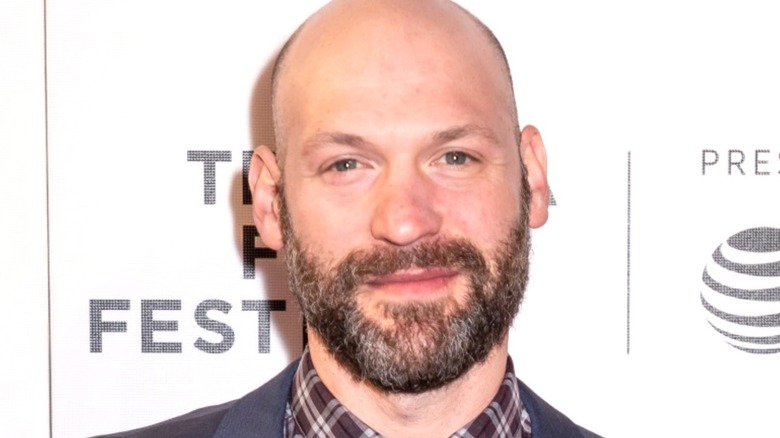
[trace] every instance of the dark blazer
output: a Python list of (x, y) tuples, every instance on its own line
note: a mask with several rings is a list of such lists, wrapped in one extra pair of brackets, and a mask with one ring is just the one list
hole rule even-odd
[[(282, 438), (287, 399), (289, 401), (292, 378), (298, 366), (297, 360), (279, 374), (259, 388), (239, 399), (219, 405), (203, 408), (157, 424), (130, 431), (104, 436), (106, 438)], [(531, 420), (533, 438), (599, 438), (599, 436), (578, 426), (539, 397), (524, 384), (519, 381), (521, 398)]]

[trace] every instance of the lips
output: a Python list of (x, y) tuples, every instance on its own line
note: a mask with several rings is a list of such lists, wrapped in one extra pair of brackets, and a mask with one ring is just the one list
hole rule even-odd
[(374, 290), (378, 290), (395, 295), (418, 296), (425, 296), (434, 295), (444, 290), (459, 274), (458, 272), (450, 269), (440, 268), (433, 268), (431, 269), (414, 269), (401, 271), (386, 275), (374, 277), (365, 284)]

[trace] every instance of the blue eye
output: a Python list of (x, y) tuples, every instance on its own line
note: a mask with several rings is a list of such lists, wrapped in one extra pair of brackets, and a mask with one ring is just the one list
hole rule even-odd
[(338, 172), (343, 172), (356, 169), (358, 166), (357, 160), (353, 159), (346, 159), (335, 162), (330, 168)]
[(458, 151), (450, 151), (445, 154), (444, 157), (446, 164), (451, 165), (463, 165), (472, 158), (468, 154)]

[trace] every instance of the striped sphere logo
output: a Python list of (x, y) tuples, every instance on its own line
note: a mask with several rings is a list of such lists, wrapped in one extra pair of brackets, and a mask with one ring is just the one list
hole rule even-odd
[(745, 230), (733, 235), (716, 248), (704, 269), (702, 278), (701, 303), (706, 310), (708, 323), (722, 336), (728, 344), (742, 351), (757, 354), (780, 353), (780, 229), (767, 227), (759, 227)]

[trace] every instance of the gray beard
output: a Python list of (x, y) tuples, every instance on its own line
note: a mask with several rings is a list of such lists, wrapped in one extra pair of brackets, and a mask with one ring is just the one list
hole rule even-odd
[[(367, 381), (381, 390), (392, 393), (419, 393), (443, 387), (486, 359), (493, 348), (502, 343), (519, 308), (527, 282), (530, 243), (527, 222), (527, 203), (519, 219), (488, 260), (472, 243), (465, 239), (422, 242), (411, 247), (379, 247), (351, 252), (330, 270), (298, 241), (292, 228), (283, 194), (281, 193), (281, 217), (291, 290), (299, 301), (308, 326), (321, 338), (327, 351), (358, 381)], [(462, 304), (451, 298), (421, 303), (383, 304), (380, 308), (383, 317), (394, 323), (383, 324), (368, 318), (358, 303), (356, 290), (370, 278), (412, 268), (455, 268), (468, 279), (468, 291)]]

